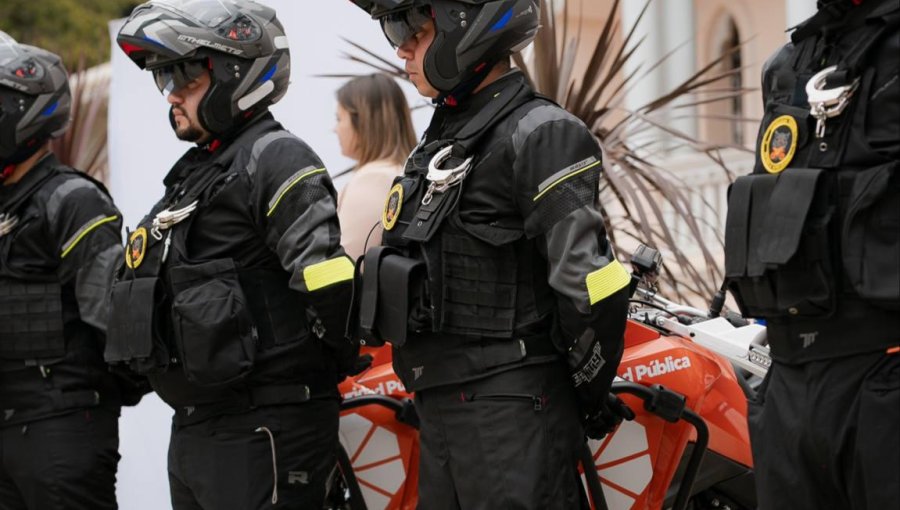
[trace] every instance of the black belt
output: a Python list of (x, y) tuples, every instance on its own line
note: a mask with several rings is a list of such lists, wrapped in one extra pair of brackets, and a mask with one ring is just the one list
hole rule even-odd
[(291, 384), (248, 387), (238, 390), (225, 401), (192, 405), (182, 405), (175, 408), (174, 422), (176, 426), (183, 426), (197, 423), (216, 416), (227, 414), (236, 414), (264, 406), (304, 403), (314, 398), (331, 395), (338, 396), (335, 386), (327, 387), (295, 383)]

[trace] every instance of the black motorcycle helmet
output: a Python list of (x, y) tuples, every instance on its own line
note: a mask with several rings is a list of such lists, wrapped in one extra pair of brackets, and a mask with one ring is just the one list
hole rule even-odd
[(140, 68), (152, 71), (161, 92), (166, 93), (196, 78), (208, 69), (211, 77), (211, 86), (198, 107), (199, 121), (207, 131), (215, 135), (226, 134), (255, 114), (280, 100), (288, 89), (290, 73), (290, 57), (288, 41), (283, 28), (272, 8), (251, 1), (229, 0), (152, 0), (135, 8), (117, 35), (117, 43)]
[(534, 38), (539, 28), (540, 9), (538, 0), (352, 0), (379, 22), (388, 40), (396, 47), (413, 35), (429, 17), (434, 21), (436, 32), (434, 40), (426, 54), (423, 69), (426, 78), (431, 85), (444, 94), (450, 94), (501, 60), (527, 46)]
[(59, 56), (42, 49), (18, 43), (6, 33), (0, 31), (0, 176), (7, 167), (20, 163), (33, 155), (49, 139), (60, 135), (66, 130), (70, 119), (71, 97), (67, 73)]

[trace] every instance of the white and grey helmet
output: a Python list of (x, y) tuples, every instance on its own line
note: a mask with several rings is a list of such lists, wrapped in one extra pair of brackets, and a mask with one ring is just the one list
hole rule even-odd
[(0, 30), (0, 170), (23, 161), (35, 153), (45, 141), (63, 133), (68, 126), (70, 118), (71, 98), (67, 73), (59, 56), (37, 47), (17, 43), (12, 37)]
[(275, 103), (285, 94), (289, 83), (290, 59), (288, 40), (273, 8), (250, 1), (234, 0), (152, 0), (135, 8), (117, 35), (117, 42), (124, 52), (142, 69), (153, 71), (158, 86), (164, 94), (197, 77), (197, 73), (208, 69), (212, 78), (210, 88), (198, 107), (199, 120), (207, 130), (216, 135), (227, 133), (247, 118)]

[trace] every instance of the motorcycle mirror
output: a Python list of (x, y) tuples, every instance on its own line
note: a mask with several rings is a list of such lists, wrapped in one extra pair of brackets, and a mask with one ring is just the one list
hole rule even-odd
[(662, 260), (662, 256), (658, 250), (642, 244), (632, 253), (630, 260), (634, 274), (639, 278), (651, 285), (656, 282), (660, 274), (660, 269)]

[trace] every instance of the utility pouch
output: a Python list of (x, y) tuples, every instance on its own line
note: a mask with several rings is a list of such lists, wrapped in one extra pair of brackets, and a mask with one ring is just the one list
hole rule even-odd
[(401, 347), (406, 341), (411, 307), (417, 305), (423, 297), (425, 270), (424, 263), (401, 255), (396, 250), (389, 247), (377, 247), (367, 251), (364, 260), (363, 289), (360, 306), (360, 327), (362, 334), (368, 345), (383, 345), (385, 341), (390, 341), (395, 347)]
[(181, 358), (185, 375), (188, 380), (202, 386), (226, 385), (244, 378), (252, 369), (257, 349), (258, 336), (232, 259), (217, 259), (205, 263), (173, 267), (169, 273), (174, 294), (172, 314), (175, 341)]
[(6, 280), (0, 280), (0, 358), (18, 360), (61, 357), (65, 354), (65, 341), (63, 329), (63, 317), (61, 288), (58, 282), (25, 282)]
[(730, 288), (744, 315), (751, 317), (796, 316), (826, 316), (834, 311), (836, 295), (832, 258), (834, 247), (830, 233), (833, 211), (830, 180), (823, 177), (824, 170), (792, 168), (777, 175), (757, 174), (741, 177), (731, 186), (726, 224), (726, 274)]
[(168, 367), (169, 353), (163, 337), (159, 308), (163, 298), (162, 286), (158, 277), (144, 277), (116, 282), (113, 288), (111, 298), (110, 321), (107, 328), (107, 336), (104, 357), (108, 364), (127, 364), (132, 371), (140, 375), (163, 372)]
[(847, 210), (841, 232), (841, 241), (843, 265), (848, 281), (859, 296), (874, 305), (890, 310), (900, 310), (900, 178), (898, 174), (900, 164), (892, 162), (856, 173), (849, 197)]

